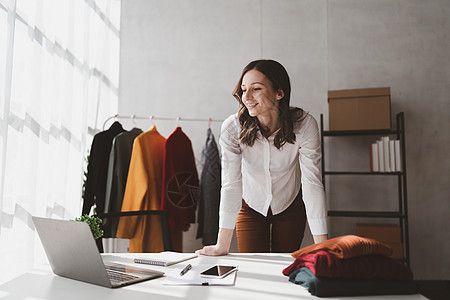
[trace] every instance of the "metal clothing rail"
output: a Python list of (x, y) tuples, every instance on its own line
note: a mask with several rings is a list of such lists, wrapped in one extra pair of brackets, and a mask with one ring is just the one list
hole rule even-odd
[(208, 126), (210, 127), (211, 122), (223, 122), (224, 120), (208, 118), (186, 118), (178, 116), (176, 117), (164, 117), (156, 116), (152, 115), (147, 117), (143, 116), (129, 115), (125, 115), (117, 114), (115, 115), (107, 118), (103, 124), (103, 130), (105, 130), (105, 127), (108, 121), (112, 119), (116, 119), (118, 118), (135, 120), (136, 119), (151, 120), (149, 121), (158, 120), (173, 120), (177, 121), (177, 125), (180, 121), (185, 121), (204, 122), (208, 122)]
[(165, 251), (174, 251), (168, 220), (167, 212), (163, 210), (142, 210), (140, 211), (126, 211), (107, 213), (100, 213), (96, 215), (98, 217), (102, 219), (115, 218), (125, 217), (132, 216), (139, 216), (156, 215), (160, 216), (161, 227), (162, 231), (163, 245)]

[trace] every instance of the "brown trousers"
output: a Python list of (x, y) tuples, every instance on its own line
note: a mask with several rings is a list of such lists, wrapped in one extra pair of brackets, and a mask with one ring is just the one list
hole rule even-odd
[(306, 224), (306, 215), (305, 208), (300, 191), (293, 203), (284, 211), (276, 215), (273, 215), (270, 208), (266, 217), (257, 212), (251, 208), (242, 199), (242, 208), (239, 214), (236, 225), (236, 230), (239, 252), (244, 253), (260, 253), (264, 252), (285, 253), (290, 253), (299, 249), (303, 238)]

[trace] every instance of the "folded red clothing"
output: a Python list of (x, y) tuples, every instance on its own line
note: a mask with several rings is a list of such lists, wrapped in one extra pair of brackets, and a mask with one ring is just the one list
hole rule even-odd
[(388, 245), (371, 238), (366, 238), (354, 235), (347, 235), (338, 237), (316, 244), (308, 246), (296, 251), (291, 254), (294, 258), (304, 254), (313, 253), (322, 250), (329, 252), (340, 258), (347, 258), (365, 255), (380, 255), (391, 256), (393, 252), (392, 248)]
[(300, 256), (289, 266), (283, 270), (283, 274), (288, 276), (299, 268), (306, 267), (310, 269), (312, 273), (318, 277), (352, 279), (385, 279), (408, 280), (412, 280), (413, 275), (410, 269), (399, 261), (383, 255), (369, 255), (361, 256), (345, 259), (338, 258), (333, 254), (322, 250), (315, 253), (305, 254)]

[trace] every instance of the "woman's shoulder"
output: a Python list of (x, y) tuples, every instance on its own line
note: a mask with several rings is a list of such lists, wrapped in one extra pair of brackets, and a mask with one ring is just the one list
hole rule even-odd
[(227, 131), (233, 130), (237, 130), (235, 129), (239, 128), (238, 115), (239, 114), (235, 113), (226, 118), (222, 124), (222, 131), (225, 129), (229, 130)]
[(240, 132), (240, 127), (237, 114), (233, 114), (226, 118), (222, 124), (221, 129), (221, 134), (222, 138), (224, 136), (237, 138), (239, 136)]
[(223, 123), (225, 123), (236, 122), (238, 119), (238, 113), (235, 113), (231, 115), (226, 118)]
[(315, 126), (317, 126), (317, 124), (316, 120), (309, 112), (303, 111), (303, 113), (301, 116), (301, 117), (294, 121), (294, 131), (295, 133), (299, 133), (312, 125)]

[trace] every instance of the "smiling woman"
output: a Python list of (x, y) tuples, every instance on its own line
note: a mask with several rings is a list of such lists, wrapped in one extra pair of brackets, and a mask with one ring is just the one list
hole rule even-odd
[[(259, 129), (265, 136), (269, 136), (278, 129), (280, 130), (275, 137), (275, 145), (278, 149), (286, 142), (291, 142), (295, 140), (293, 132), (293, 121), (298, 122), (304, 117), (303, 109), (290, 107), (290, 101), (291, 87), (289, 77), (284, 67), (276, 61), (270, 60), (259, 60), (250, 63), (244, 69), (238, 83), (235, 88), (233, 94), (240, 104), (239, 115), (239, 121), (242, 127), (240, 136), (241, 140), (244, 144), (253, 145), (256, 135)], [(256, 107), (257, 104), (263, 107)], [(250, 93), (246, 91), (250, 88)]]
[(272, 60), (258, 60), (250, 63), (245, 67), (233, 93), (240, 106), (238, 114), (232, 115), (223, 123), (220, 144), (222, 148), (222, 184), (218, 241), (216, 245), (203, 247), (198, 253), (208, 255), (219, 255), (228, 253), (235, 225), (240, 252), (292, 252), (299, 249), (303, 238), (307, 212), (309, 224), (316, 243), (327, 239), (326, 205), (325, 196), (320, 174), (320, 143), (317, 123), (313, 117), (299, 108), (289, 107), (291, 88), (288, 73), (281, 64)]
[(243, 78), (241, 87), (242, 91), (242, 101), (251, 117), (256, 117), (262, 126), (269, 130), (264, 134), (269, 137), (274, 131), (280, 127), (278, 115), (279, 101), (284, 98), (284, 93), (281, 88), (275, 89), (270, 81), (266, 78), (264, 74), (254, 69), (248, 71)]

